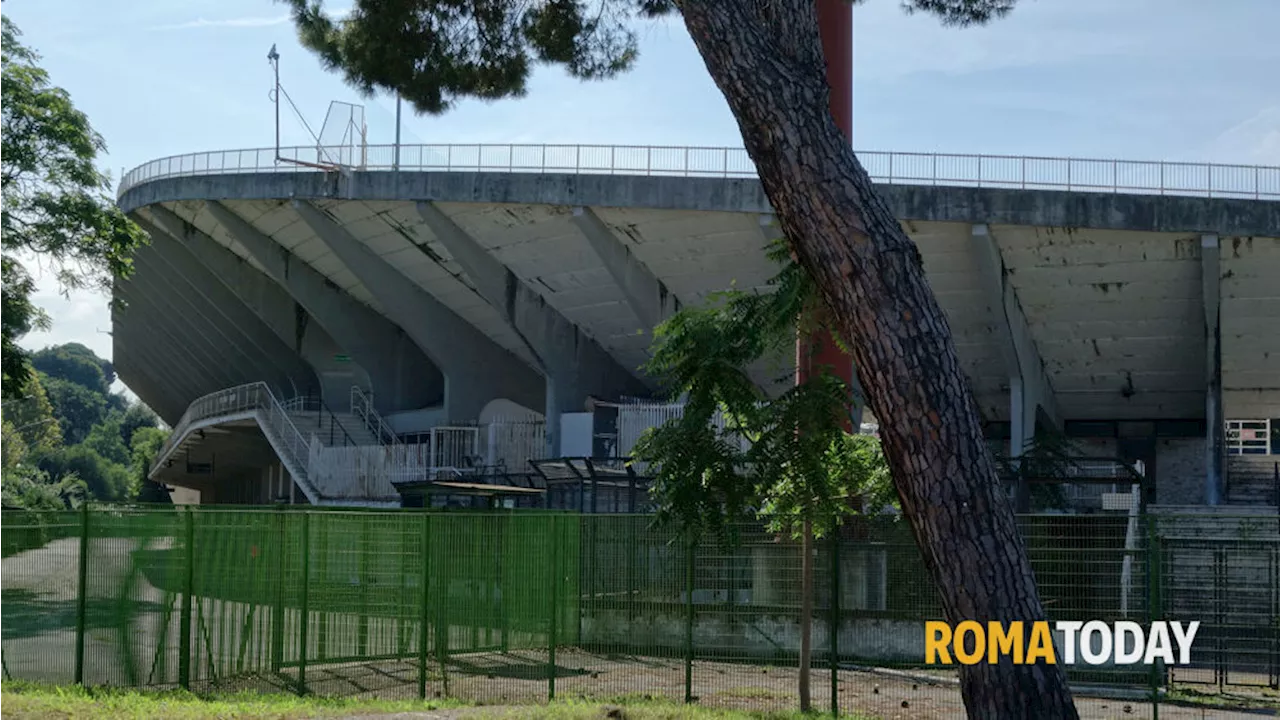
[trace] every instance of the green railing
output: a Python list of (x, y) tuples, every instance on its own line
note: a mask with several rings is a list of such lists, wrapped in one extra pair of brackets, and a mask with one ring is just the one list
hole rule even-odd
[[(564, 695), (610, 698), (640, 693), (735, 707), (793, 707), (799, 634), (800, 558), (795, 541), (743, 525), (734, 544), (688, 543), (647, 516), (562, 514), (533, 511), (482, 514), (334, 509), (189, 508), (108, 508), (40, 514), (6, 511), (3, 518), (3, 660), (5, 677), (50, 683), (459, 698), (482, 702), (529, 702)], [(1191, 667), (1173, 669), (1073, 667), (1072, 682), (1107, 686), (1145, 707), (1172, 686), (1215, 690), (1224, 698), (1256, 695), (1262, 703), (1280, 682), (1280, 517), (1158, 516), (1144, 517), (1136, 543), (1126, 516), (1058, 516), (1021, 517), (1040, 592), (1051, 619), (1202, 620)], [(941, 618), (938, 597), (905, 523), (861, 518), (848, 521), (837, 536), (818, 540), (815, 560), (813, 693), (818, 707), (873, 715), (907, 701), (944, 708), (959, 701), (952, 668), (923, 667), (923, 621)]]

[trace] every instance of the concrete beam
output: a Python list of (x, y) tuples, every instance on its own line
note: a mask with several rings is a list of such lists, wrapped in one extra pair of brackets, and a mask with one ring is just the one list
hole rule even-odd
[(152, 349), (159, 331), (150, 332), (145, 328), (126, 324), (117, 326), (113, 332), (117, 334), (121, 343), (128, 346), (139, 368), (147, 375), (157, 379), (171, 389), (171, 403), (181, 407), (180, 415), (193, 400), (217, 389), (217, 383), (203, 378), (201, 374), (188, 367), (189, 361), (186, 350), (178, 347), (157, 351)]
[[(232, 369), (201, 333), (192, 331), (189, 320), (178, 321), (170, 312), (158, 307), (147, 288), (136, 286), (122, 287), (121, 297), (147, 319), (133, 330), (143, 334), (139, 339), (145, 338), (143, 347), (159, 359), (160, 354), (168, 349), (183, 364), (182, 374), (192, 373), (203, 390), (200, 394), (243, 384), (240, 374)], [(131, 282), (137, 283), (136, 276)]]
[[(159, 311), (183, 318), (183, 328), (197, 334), (226, 368), (232, 369), (241, 382), (264, 381), (277, 395), (287, 398), (301, 393), (290, 376), (269, 360), (252, 352), (252, 345), (245, 340), (242, 332), (213, 305), (199, 294), (198, 290), (156, 255), (154, 245), (135, 252), (134, 261), (139, 280), (153, 288), (149, 298), (157, 303), (164, 302), (165, 308)], [(309, 388), (305, 384), (301, 389), (305, 391)]]
[[(429, 405), (440, 396), (443, 383), (438, 370), (401, 330), (382, 316), (333, 285), (328, 279), (220, 203), (211, 201), (207, 206), (214, 219), (252, 254), (274, 281), (284, 288), (369, 375), (377, 409), (383, 413), (421, 408)], [(159, 224), (172, 234), (184, 240), (202, 235), (200, 231), (163, 207), (148, 208)], [(209, 242), (217, 241), (204, 235)]]
[(218, 316), (220, 328), (234, 330), (238, 347), (252, 358), (256, 365), (272, 368), (288, 385), (293, 395), (304, 393), (319, 384), (315, 371), (217, 277), (197, 261), (193, 255), (183, 248), (182, 243), (162, 229), (135, 213), (134, 220), (152, 236), (150, 251), (177, 278), (181, 278), (194, 293), (202, 313)]
[(625, 296), (629, 305), (648, 332), (676, 313), (681, 307), (680, 301), (613, 232), (590, 207), (574, 207), (572, 220), (589, 243)]
[[(175, 238), (174, 249), (190, 259), (191, 264), (204, 269), (266, 327), (270, 333), (311, 368), (321, 384), (324, 397), (347, 398), (351, 386), (374, 387), (370, 374), (359, 362), (337, 359), (342, 355), (348, 354), (310, 314), (306, 309), (279, 284), (240, 256), (204, 233), (194, 230), (182, 238)], [(442, 385), (433, 397), (402, 397), (404, 403), (420, 402), (424, 407), (439, 402), (443, 392)], [(143, 208), (133, 214), (140, 217), (150, 210)], [(272, 341), (264, 338), (262, 343), (269, 347)]]
[(650, 390), (631, 373), (621, 367), (613, 356), (571, 322), (432, 203), (419, 201), (417, 209), (425, 224), (459, 264), (487, 302), (501, 313), (508, 324), (523, 340), (540, 363), (547, 381), (546, 418), (548, 451), (552, 457), (558, 456), (560, 449), (560, 414), (583, 409), (589, 397), (616, 398), (622, 395), (646, 395)]
[(142, 370), (137, 364), (126, 344), (115, 339), (113, 332), (113, 364), (121, 381), (149, 407), (157, 413), (165, 423), (171, 426), (176, 423), (185, 410), (181, 405), (180, 396), (162, 379)]
[(1210, 506), (1221, 504), (1224, 492), (1223, 470), (1225, 447), (1225, 419), (1223, 415), (1222, 344), (1220, 321), (1221, 291), (1221, 255), (1218, 235), (1207, 234), (1201, 236), (1201, 265), (1206, 355), (1206, 391), (1205, 406), (1206, 428), (1206, 454), (1205, 503)]
[(237, 354), (233, 346), (219, 334), (210, 321), (195, 309), (188, 298), (173, 289), (166, 280), (157, 278), (149, 260), (135, 256), (135, 262), (140, 270), (134, 277), (141, 302), (149, 316), (148, 323), (166, 329), (170, 336), (192, 350), (212, 377), (220, 377), (227, 387), (265, 380), (259, 368), (246, 358)]
[[(1060, 428), (1062, 424), (1055, 395), (1016, 293), (1011, 283), (999, 247), (986, 224), (972, 225), (970, 234), (982, 281), (985, 297), (998, 329), (1001, 350), (1010, 378), (1010, 416), (1011, 422), (1010, 455), (1016, 457), (1022, 454), (1027, 444), (1035, 438), (1038, 418)], [(1019, 505), (1024, 507), (1029, 500), (1023, 488), (1019, 488)]]
[(445, 413), (449, 421), (471, 421), (479, 417), (480, 412), (491, 400), (505, 398), (528, 407), (535, 407), (542, 398), (536, 373), (515, 355), (499, 345), (392, 266), (325, 213), (307, 202), (295, 201), (293, 207), (301, 219), (378, 300), (388, 317), (407, 332), (441, 370), (445, 379)]
[[(177, 410), (175, 419), (183, 413), (191, 399), (199, 396), (190, 394), (196, 389), (190, 386), (194, 379), (189, 375), (180, 377), (173, 374), (169, 367), (156, 368), (152, 358), (136, 338), (137, 329), (134, 318), (122, 317), (127, 311), (112, 309), (113, 359), (116, 354), (129, 360), (126, 364), (135, 369), (140, 377), (152, 383), (157, 396), (152, 398), (138, 394), (158, 411), (160, 407), (165, 407), (167, 411)], [(116, 280), (116, 296), (120, 297), (119, 280)]]

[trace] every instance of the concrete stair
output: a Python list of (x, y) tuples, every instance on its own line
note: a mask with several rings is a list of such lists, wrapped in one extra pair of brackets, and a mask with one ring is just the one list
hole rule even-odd
[(1280, 516), (1274, 506), (1150, 506), (1160, 538), (1161, 615), (1167, 619), (1202, 621), (1192, 658), (1193, 666), (1206, 667), (1221, 661), (1231, 672), (1266, 673), (1268, 659), (1274, 651), (1275, 602), (1280, 593)]
[(1280, 455), (1246, 455), (1227, 455), (1226, 490), (1226, 502), (1231, 505), (1251, 506), (1280, 504), (1280, 500), (1277, 496), (1275, 473), (1276, 464), (1280, 462)]
[(313, 434), (326, 446), (341, 446), (351, 444), (363, 446), (370, 445), (375, 446), (380, 444), (377, 438), (363, 423), (359, 418), (350, 413), (295, 409), (289, 412), (290, 418), (303, 436), (309, 438)]

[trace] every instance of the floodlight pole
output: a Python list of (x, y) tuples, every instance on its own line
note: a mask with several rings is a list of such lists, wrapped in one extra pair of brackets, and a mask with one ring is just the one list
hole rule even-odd
[(336, 170), (333, 166), (290, 158), (283, 158), (280, 154), (280, 105), (279, 100), (281, 93), (281, 88), (279, 72), (279, 54), (274, 43), (266, 56), (274, 70), (274, 88), (272, 94), (272, 99), (275, 106), (275, 163), (285, 162), (297, 165), (329, 171)]
[(401, 137), (401, 110), (402, 100), (399, 92), (396, 93), (396, 106), (394, 154), (393, 170), (398, 171), (400, 167)]
[(275, 157), (277, 161), (280, 159), (280, 106), (279, 102), (280, 92), (279, 65), (279, 55), (276, 49), (276, 45), (274, 43), (269, 52), (267, 57), (273, 68), (274, 74), (274, 85), (272, 96), (274, 106), (275, 122)]

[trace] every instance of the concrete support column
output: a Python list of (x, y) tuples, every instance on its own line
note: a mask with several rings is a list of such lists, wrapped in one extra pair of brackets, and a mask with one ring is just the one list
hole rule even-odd
[(628, 304), (640, 320), (647, 332), (678, 312), (681, 304), (677, 297), (663, 284), (591, 208), (576, 206), (573, 210), (573, 220), (626, 298)]
[(276, 393), (286, 398), (296, 394), (292, 379), (271, 363), (251, 353), (241, 331), (212, 305), (202, 300), (194, 288), (156, 256), (154, 247), (147, 247), (134, 254), (136, 273), (135, 278), (150, 285), (151, 289), (147, 294), (148, 300), (165, 303), (158, 311), (181, 318), (183, 329), (198, 336), (213, 358), (225, 368), (233, 372), (239, 383), (263, 381)]
[(118, 377), (171, 427), (181, 416), (185, 409), (182, 403), (183, 394), (169, 383), (167, 378), (154, 374), (142, 366), (133, 355), (129, 346), (113, 332), (113, 361)]
[(318, 383), (316, 373), (294, 349), (285, 344), (235, 293), (231, 292), (221, 279), (183, 247), (183, 243), (136, 212), (132, 217), (153, 238), (147, 253), (161, 263), (158, 269), (197, 298), (197, 310), (210, 317), (224, 335), (260, 369), (265, 378), (274, 377), (273, 385), (287, 391), (284, 396), (306, 394)]
[[(375, 357), (381, 364), (374, 367), (372, 373), (358, 361), (351, 358), (352, 350), (342, 347), (308, 311), (275, 280), (212, 238), (193, 229), (180, 237), (152, 222), (162, 234), (175, 238), (171, 245), (173, 265), (209, 279), (209, 285), (221, 289), (210, 292), (210, 299), (221, 306), (240, 306), (252, 318), (242, 326), (256, 336), (255, 342), (273, 355), (297, 357), (311, 372), (300, 371), (303, 377), (314, 377), (327, 404), (342, 405), (354, 384), (368, 391), (375, 388), (403, 404), (390, 409), (417, 409), (439, 401), (443, 388), (425, 388), (422, 395), (395, 390), (411, 385), (405, 381), (404, 366), (414, 365), (402, 353)], [(149, 209), (141, 209), (132, 214), (147, 221)], [(303, 382), (304, 392), (312, 392), (312, 386)], [(402, 363), (387, 368), (398, 357)], [(409, 345), (410, 353), (417, 349)]]
[[(439, 370), (410, 339), (404, 331), (386, 318), (335, 286), (324, 276), (219, 202), (208, 202), (207, 207), (211, 216), (254, 257), (272, 279), (285, 288), (347, 353), (369, 373), (379, 412), (418, 409), (439, 396), (442, 383)], [(157, 222), (172, 233), (203, 235), (162, 207), (152, 205), (149, 210)], [(400, 405), (386, 404), (397, 401), (405, 403)]]
[[(982, 277), (985, 299), (1000, 334), (1002, 354), (1009, 377), (1010, 431), (1009, 453), (1011, 457), (1020, 457), (1035, 438), (1039, 419), (1044, 419), (1054, 426), (1061, 427), (1061, 417), (1058, 411), (1055, 395), (1014, 288), (1009, 282), (1000, 249), (986, 224), (978, 224), (971, 227), (972, 248)], [(1017, 488), (1016, 503), (1018, 512), (1028, 512), (1030, 508), (1029, 490), (1024, 483)]]
[(377, 254), (321, 210), (306, 201), (295, 201), (293, 206), (299, 217), (378, 301), (387, 317), (404, 330), (442, 372), (445, 380), (445, 409), (449, 421), (475, 421), (484, 406), (494, 399), (505, 398), (533, 408), (542, 398), (536, 373), (525, 362), (495, 342)]
[(145, 326), (133, 329), (139, 333), (153, 333), (149, 341), (143, 340), (142, 348), (154, 355), (162, 349), (170, 350), (181, 354), (185, 361), (182, 365), (182, 373), (194, 375), (207, 392), (240, 384), (238, 375), (218, 356), (200, 333), (192, 331), (189, 325), (178, 322), (162, 309), (155, 306), (152, 296), (154, 292), (142, 291), (132, 285), (136, 278), (129, 284), (120, 284), (117, 290), (118, 296), (145, 316)]
[(1201, 237), (1202, 282), (1206, 348), (1206, 454), (1205, 503), (1211, 506), (1221, 504), (1225, 492), (1224, 463), (1225, 443), (1225, 420), (1222, 403), (1222, 371), (1221, 367), (1222, 345), (1220, 326), (1220, 288), (1221, 276), (1219, 239), (1217, 235), (1207, 234)]
[(582, 410), (588, 397), (613, 398), (623, 395), (646, 395), (650, 389), (622, 366), (592, 338), (584, 333), (431, 202), (420, 202), (417, 209), (426, 226), (472, 281), (481, 295), (520, 337), (536, 360), (545, 377), (548, 455), (557, 458), (561, 449), (559, 419), (563, 412)]

